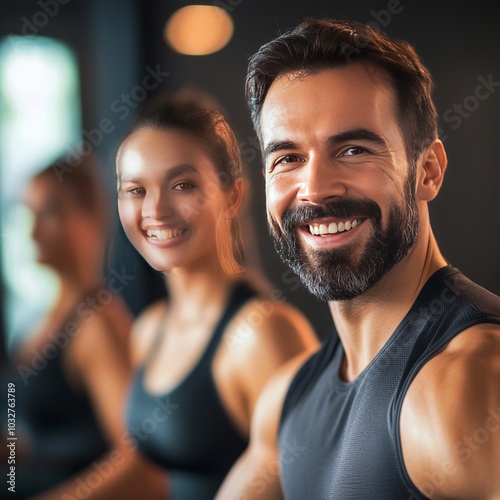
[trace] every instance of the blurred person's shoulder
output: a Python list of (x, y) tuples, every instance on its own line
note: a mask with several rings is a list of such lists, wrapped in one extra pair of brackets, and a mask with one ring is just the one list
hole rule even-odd
[(266, 359), (270, 366), (278, 366), (302, 352), (318, 349), (319, 344), (318, 337), (311, 324), (304, 314), (295, 306), (287, 302), (284, 294), (275, 288), (267, 288), (256, 287), (257, 294), (243, 305), (237, 312), (229, 323), (224, 334), (224, 350), (228, 352), (233, 363), (246, 374), (250, 368), (255, 367), (255, 363), (266, 364)]
[[(260, 340), (266, 342), (272, 339), (276, 342), (292, 342), (295, 338), (300, 344), (304, 343), (308, 348), (317, 343), (318, 337), (307, 317), (300, 309), (288, 301), (283, 291), (277, 287), (261, 274), (256, 272), (248, 272), (247, 277), (247, 283), (257, 294), (246, 303), (235, 316), (228, 329), (232, 335), (242, 339), (247, 335), (249, 340)], [(247, 334), (251, 331), (253, 335)]]

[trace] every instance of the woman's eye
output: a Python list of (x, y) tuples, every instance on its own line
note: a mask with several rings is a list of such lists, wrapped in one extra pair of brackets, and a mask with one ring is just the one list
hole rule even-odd
[(134, 195), (141, 195), (145, 193), (145, 189), (141, 187), (136, 187), (138, 188), (132, 188), (128, 190), (127, 189), (127, 193)]
[(183, 191), (192, 189), (195, 187), (192, 183), (188, 182), (183, 182), (176, 184), (173, 189)]

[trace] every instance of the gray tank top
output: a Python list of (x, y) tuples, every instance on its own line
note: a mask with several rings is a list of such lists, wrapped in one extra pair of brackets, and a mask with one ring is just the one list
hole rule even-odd
[(286, 500), (410, 500), (427, 498), (413, 485), (404, 465), (399, 434), (401, 407), (408, 388), (418, 371), (452, 339), (466, 328), (479, 323), (500, 323), (500, 298), (470, 281), (455, 268), (446, 267), (437, 271), (427, 282), (410, 310), (382, 349), (361, 374), (352, 382), (344, 381), (338, 376), (344, 352), (337, 337), (329, 338), (322, 348), (303, 365), (290, 385), (283, 408), (279, 436), (283, 484)]

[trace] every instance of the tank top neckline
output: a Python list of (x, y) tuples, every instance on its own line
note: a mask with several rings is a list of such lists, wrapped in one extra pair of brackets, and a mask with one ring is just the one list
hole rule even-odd
[(145, 379), (146, 369), (152, 357), (152, 352), (158, 345), (165, 319), (164, 315), (158, 326), (158, 331), (146, 360), (138, 369), (138, 378), (143, 391), (151, 397), (160, 398), (164, 398), (169, 397), (180, 390), (206, 365), (210, 365), (226, 327), (237, 312), (240, 291), (251, 288), (245, 281), (237, 281), (231, 286), (228, 300), (208, 342), (203, 351), (192, 366), (183, 377), (166, 390), (156, 391), (152, 391), (145, 385)]
[(459, 270), (448, 264), (434, 272), (429, 278), (421, 289), (414, 302), (410, 308), (388, 339), (375, 356), (356, 378), (351, 381), (344, 380), (340, 375), (341, 364), (345, 354), (343, 346), (340, 340), (333, 356), (332, 362), (335, 366), (335, 370), (334, 389), (346, 391), (356, 387), (365, 379), (367, 375), (391, 346), (398, 340), (406, 325), (417, 309), (422, 297), (433, 287), (435, 282), (447, 276), (458, 273)]

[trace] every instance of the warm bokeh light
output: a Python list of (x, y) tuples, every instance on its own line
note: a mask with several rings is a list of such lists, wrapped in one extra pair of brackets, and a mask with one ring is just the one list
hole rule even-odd
[(229, 14), (224, 10), (218, 7), (213, 6), (191, 5), (182, 8), (175, 12), (169, 19), (166, 25), (164, 35), (167, 42), (174, 50), (180, 53), (188, 55), (206, 55), (216, 52), (224, 47), (228, 43), (232, 36), (233, 32), (233, 22)]

